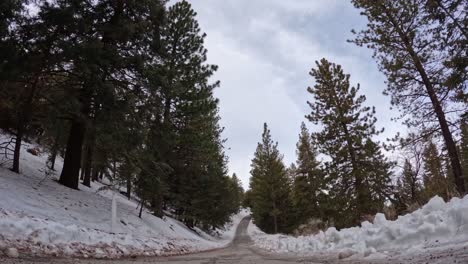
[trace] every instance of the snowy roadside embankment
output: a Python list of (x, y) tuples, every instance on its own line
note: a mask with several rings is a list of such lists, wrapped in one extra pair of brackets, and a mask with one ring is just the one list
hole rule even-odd
[(0, 249), (6, 250), (13, 248), (29, 255), (44, 256), (58, 256), (104, 258), (117, 258), (127, 256), (153, 256), (174, 255), (206, 250), (226, 246), (234, 237), (230, 235), (240, 222), (236, 220), (243, 214), (234, 215), (234, 220), (225, 231), (221, 231), (221, 238), (217, 241), (212, 241), (213, 237), (203, 234), (206, 240), (185, 238), (174, 238), (161, 236), (151, 237), (143, 237), (128, 233), (111, 233), (87, 228), (73, 224), (66, 225), (46, 219), (38, 218), (31, 216), (16, 214), (0, 209)]
[(256, 226), (250, 225), (248, 232), (258, 247), (271, 251), (285, 253), (296, 253), (306, 255), (321, 253), (344, 253), (348, 256), (356, 254), (363, 256), (372, 255), (376, 256), (398, 251), (400, 254), (420, 252), (433, 247), (451, 247), (449, 245), (468, 246), (468, 195), (462, 199), (454, 198), (446, 204), (442, 198), (436, 196), (420, 209), (410, 214), (400, 217), (394, 221), (386, 221), (384, 214), (377, 214), (373, 224), (368, 222), (362, 223), (362, 227), (355, 227), (337, 231), (334, 227), (316, 235), (295, 237), (280, 235), (268, 235), (259, 230)]
[[(158, 237), (140, 237), (127, 233), (118, 233), (116, 234), (98, 230), (86, 228), (75, 224), (67, 225), (53, 221), (49, 219), (43, 219), (25, 215), (16, 214), (2, 210), (0, 212), (0, 247), (5, 249), (14, 248), (29, 255), (40, 256), (64, 256), (79, 257), (110, 258), (139, 255), (152, 256), (180, 254), (186, 252), (208, 249), (211, 248), (205, 243), (201, 243), (200, 247), (193, 246), (200, 241), (185, 239), (173, 242), (170, 238), (162, 236)], [(212, 248), (217, 246), (214, 242)]]
[[(175, 219), (168, 217), (159, 218), (144, 210), (142, 218), (138, 218), (138, 200), (129, 200), (118, 192), (108, 190), (98, 191), (103, 185), (94, 181), (91, 188), (81, 185), (79, 190), (69, 189), (57, 183), (55, 174), (47, 176), (44, 170), (47, 154), (35, 156), (25, 151), (27, 144), (22, 151), (21, 174), (16, 174), (5, 168), (0, 168), (0, 255), (18, 251), (19, 255), (112, 258), (132, 256), (157, 256), (182, 254), (207, 250), (223, 247), (230, 243), (238, 223), (247, 212), (243, 211), (232, 217), (233, 223), (228, 224), (224, 230), (217, 230), (218, 235), (211, 235), (199, 230), (193, 231)], [(116, 218), (113, 225), (111, 211), (113, 198), (117, 199), (117, 209)], [(61, 171), (62, 159), (57, 162), (57, 173)]]

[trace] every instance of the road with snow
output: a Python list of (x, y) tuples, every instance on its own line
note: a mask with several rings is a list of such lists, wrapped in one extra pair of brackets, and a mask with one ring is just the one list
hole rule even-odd
[(195, 254), (171, 257), (151, 258), (142, 258), (122, 260), (93, 260), (63, 259), (0, 259), (0, 263), (9, 264), (53, 263), (64, 263), (69, 264), (73, 263), (86, 264), (100, 264), (117, 263), (122, 264), (153, 263), (184, 264), (208, 264), (221, 263), (244, 264), (257, 263), (261, 264), (266, 263), (324, 263), (322, 262), (315, 262), (311, 259), (296, 258), (288, 256), (283, 256), (274, 255), (255, 249), (247, 233), (247, 228), (250, 221), (250, 217), (245, 217), (239, 224), (237, 229), (235, 238), (229, 246), (223, 249), (216, 250)]
[(457, 251), (443, 250), (435, 251), (430, 254), (423, 254), (405, 257), (396, 259), (389, 257), (382, 259), (345, 259), (339, 260), (339, 257), (335, 255), (319, 255), (315, 257), (300, 257), (292, 255), (276, 254), (262, 251), (254, 247), (252, 242), (247, 233), (247, 228), (251, 218), (247, 216), (240, 222), (236, 231), (236, 236), (230, 245), (225, 248), (202, 253), (170, 257), (148, 258), (142, 258), (115, 260), (70, 259), (42, 259), (38, 258), (30, 259), (2, 259), (0, 256), (0, 263), (7, 264), (18, 264), (49, 263), (56, 264), (60, 263), (67, 264), (108, 264), (112, 263), (125, 264), (151, 263), (172, 264), (250, 264), (305, 263), (309, 264), (320, 263), (360, 264), (375, 263), (381, 264), (386, 263), (468, 263), (468, 254), (467, 250)]

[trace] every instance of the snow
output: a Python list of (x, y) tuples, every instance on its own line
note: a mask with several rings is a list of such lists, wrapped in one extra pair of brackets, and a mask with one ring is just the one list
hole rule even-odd
[(251, 214), (250, 209), (242, 209), (239, 213), (232, 216), (231, 218), (231, 222), (227, 224), (226, 225), (224, 230), (221, 230), (221, 238), (228, 241), (232, 241), (234, 239), (237, 227), (242, 219)]
[[(56, 256), (79, 257), (114, 258), (139, 255), (150, 256), (173, 255), (208, 250), (223, 247), (230, 243), (238, 223), (246, 212), (242, 211), (233, 217), (233, 222), (229, 224), (215, 236), (207, 234), (200, 230), (193, 231), (175, 219), (168, 217), (158, 218), (144, 210), (142, 218), (138, 217), (137, 201), (129, 200), (118, 192), (107, 190), (97, 191), (105, 185), (94, 181), (91, 188), (81, 185), (77, 191), (56, 183), (57, 175), (61, 170), (63, 160), (57, 159), (57, 171), (48, 176), (45, 169), (47, 154), (35, 156), (25, 150), (36, 145), (24, 144), (21, 154), (21, 174), (16, 174), (5, 168), (0, 168), (0, 253), (18, 250), (20, 254), (39, 256), (51, 255)], [(115, 221), (112, 220), (113, 196), (116, 202)], [(7, 137), (0, 133), (0, 143)]]
[(400, 217), (394, 221), (388, 221), (383, 214), (377, 214), (373, 223), (365, 222), (359, 227), (338, 230), (331, 228), (315, 235), (295, 237), (278, 234), (274, 235), (265, 234), (254, 225), (249, 226), (248, 231), (256, 246), (266, 250), (281, 253), (291, 253), (307, 255), (330, 253), (336, 253), (345, 258), (353, 256), (376, 258), (381, 258), (395, 254), (406, 255), (430, 251), (434, 249), (447, 248), (466, 248), (468, 244), (468, 195), (463, 198), (454, 198), (446, 204), (442, 198), (436, 196), (420, 209), (412, 213)]

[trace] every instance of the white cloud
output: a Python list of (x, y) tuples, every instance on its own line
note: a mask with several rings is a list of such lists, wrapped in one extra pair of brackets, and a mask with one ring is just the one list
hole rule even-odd
[(367, 104), (377, 106), (380, 127), (385, 126), (388, 132), (380, 138), (390, 137), (400, 127), (390, 122), (390, 117), (395, 114), (389, 111), (389, 99), (381, 94), (384, 87), (384, 81), (368, 51), (345, 42), (352, 37), (349, 30), (362, 26), (365, 22), (348, 2), (335, 0), (297, 0), (293, 1), (275, 0), (191, 0), (197, 14), (202, 30), (208, 34), (206, 41), (209, 62), (220, 66), (215, 78), (221, 80), (221, 86), (215, 94), (221, 99), (220, 107), (221, 121), (226, 128), (224, 136), (228, 138), (229, 171), (238, 173), (246, 188), (248, 184), (251, 159), (261, 135), (263, 122), (267, 122), (270, 126), (273, 138), (279, 142), (280, 151), (285, 154), (286, 165), (295, 160), (295, 146), (298, 136), (300, 124), (309, 110), (306, 101), (312, 98), (306, 91), (307, 86), (313, 85), (313, 80), (308, 75), (309, 69), (315, 65), (315, 61), (325, 57), (334, 62), (341, 64), (346, 72), (351, 73), (352, 84), (361, 83), (362, 91), (367, 97)]

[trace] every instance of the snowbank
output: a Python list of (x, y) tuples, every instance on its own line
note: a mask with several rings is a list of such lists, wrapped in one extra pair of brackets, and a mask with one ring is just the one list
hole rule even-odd
[[(5, 168), (0, 168), (0, 255), (12, 248), (18, 249), (20, 254), (35, 255), (53, 255), (58, 256), (111, 258), (140, 255), (153, 256), (170, 255), (208, 250), (226, 246), (232, 239), (239, 220), (244, 211), (233, 217), (233, 223), (228, 225), (225, 230), (218, 230), (219, 236), (209, 235), (200, 230), (194, 232), (178, 221), (169, 217), (158, 218), (144, 210), (142, 218), (138, 218), (138, 202), (127, 198), (119, 193), (110, 190), (98, 191), (102, 184), (94, 182), (91, 189), (80, 184), (80, 191), (67, 188), (55, 182), (62, 165), (62, 159), (57, 159), (57, 173), (46, 177), (45, 166), (47, 155), (33, 156), (25, 150), (31, 146), (25, 145), (21, 154), (21, 175), (16, 174)], [(118, 200), (116, 225), (112, 229), (111, 214), (112, 197)]]
[(198, 244), (196, 240), (191, 241), (187, 239), (173, 243), (170, 238), (163, 237), (143, 238), (130, 233), (123, 233), (115, 234), (76, 225), (66, 225), (46, 219), (42, 219), (30, 216), (21, 215), (2, 210), (0, 213), (0, 228), (1, 232), (0, 241), (0, 248), (15, 248), (29, 255), (44, 255), (61, 256), (107, 258), (113, 258), (125, 256), (140, 255), (152, 256), (178, 254), (191, 251), (207, 249), (206, 244), (202, 243), (200, 247), (196, 248), (192, 244)]
[(442, 198), (436, 196), (420, 209), (410, 214), (400, 217), (394, 221), (388, 221), (383, 214), (377, 214), (373, 224), (368, 222), (362, 223), (362, 227), (349, 228), (338, 231), (334, 228), (330, 228), (326, 231), (312, 236), (306, 236), (294, 237), (282, 235), (268, 235), (259, 230), (256, 226), (251, 225), (248, 231), (256, 246), (271, 251), (286, 253), (297, 253), (306, 255), (327, 252), (338, 252), (354, 254), (360, 254), (366, 256), (379, 252), (377, 255), (389, 251), (411, 252), (422, 251), (431, 247), (443, 246), (449, 244), (468, 245), (468, 195), (462, 199), (454, 198), (446, 204)]
[(223, 240), (232, 242), (231, 241), (234, 239), (236, 232), (237, 227), (242, 219), (251, 214), (250, 209), (241, 209), (239, 213), (232, 216), (231, 218), (231, 222), (227, 224), (223, 230), (220, 230), (221, 235), (220, 236)]

